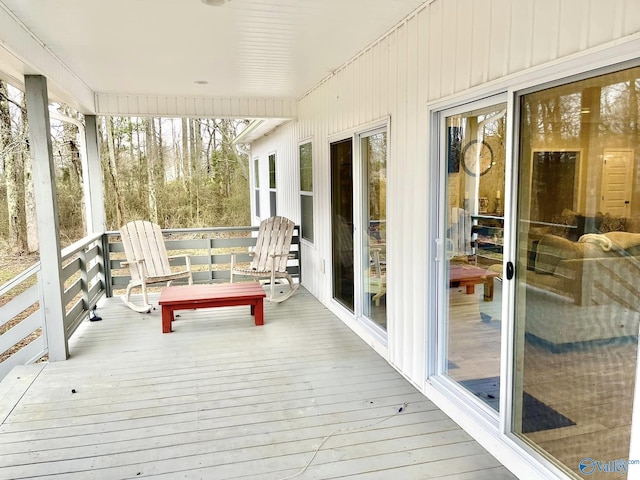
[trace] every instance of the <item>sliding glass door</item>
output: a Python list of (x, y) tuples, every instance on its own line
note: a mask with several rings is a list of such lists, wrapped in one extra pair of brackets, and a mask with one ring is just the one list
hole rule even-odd
[(386, 130), (383, 129), (360, 135), (360, 154), (362, 173), (362, 212), (363, 226), (362, 231), (366, 233), (361, 237), (363, 258), (362, 278), (363, 290), (363, 316), (385, 330), (387, 325), (386, 310), (386, 293), (387, 283), (386, 276), (387, 258), (386, 254), (387, 248), (386, 196), (387, 136)]
[[(640, 405), (636, 386), (640, 321), (640, 114), (640, 66), (514, 94), (513, 116), (509, 115), (506, 95), (437, 112), (433, 119), (438, 127), (439, 168), (438, 255), (436, 365), (432, 384), (457, 401), (461, 397), (477, 417), (494, 423), (496, 437), (505, 435), (555, 468), (579, 478), (628, 478), (629, 460), (638, 460), (640, 448), (640, 417), (631, 415)], [(516, 118), (516, 126), (508, 125), (509, 118)]]
[(330, 145), (332, 190), (333, 297), (358, 318), (364, 319), (373, 329), (387, 331), (387, 214), (386, 210), (387, 172), (387, 131), (386, 126), (361, 133)]
[(331, 174), (331, 204), (332, 234), (333, 298), (349, 310), (354, 313), (355, 302), (354, 291), (354, 201), (353, 178), (353, 140), (349, 138), (338, 142), (331, 143), (330, 148)]
[(625, 478), (630, 451), (640, 315), (640, 191), (636, 185), (640, 176), (640, 126), (640, 68), (633, 68), (523, 95), (520, 99), (520, 112), (518, 240), (518, 278), (516, 296), (516, 338), (512, 428), (515, 433), (563, 467), (585, 478)]
[(500, 400), (500, 375), (501, 331), (503, 327), (502, 306), (506, 298), (502, 290), (504, 225), (503, 206), (506, 155), (505, 144), (507, 104), (485, 101), (441, 113), (442, 169), (447, 174), (443, 187), (440, 230), (443, 246), (441, 277), (441, 294), (439, 350), (442, 364), (442, 373), (472, 394), (482, 404), (498, 411)]

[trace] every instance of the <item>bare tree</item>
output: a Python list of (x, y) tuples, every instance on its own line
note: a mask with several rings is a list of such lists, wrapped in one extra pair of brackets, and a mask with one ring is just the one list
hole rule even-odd
[[(21, 143), (24, 145), (22, 152), (24, 168), (24, 178), (26, 217), (26, 227), (28, 250), (30, 254), (39, 250), (39, 239), (37, 225), (37, 217), (34, 186), (32, 169), (33, 164), (28, 143), (26, 141)], [(28, 138), (28, 122), (26, 113), (26, 96), (22, 95), (22, 101), (21, 130), (23, 138)]]
[(11, 116), (9, 105), (10, 101), (6, 82), (0, 81), (0, 151), (3, 157), (9, 224), (9, 245), (14, 253), (26, 253), (28, 249), (26, 238), (26, 221), (24, 197), (24, 166), (22, 160), (22, 156), (13, 139)]
[(146, 137), (146, 159), (147, 171), (148, 193), (148, 205), (151, 222), (158, 223), (158, 210), (157, 195), (155, 170), (156, 152), (156, 145), (154, 123), (154, 118), (149, 118), (144, 121)]
[(111, 117), (106, 117), (106, 128), (107, 138), (108, 158), (106, 176), (113, 190), (115, 198), (116, 214), (116, 225), (122, 225), (124, 216), (124, 210), (118, 182), (118, 177), (114, 139), (113, 130), (113, 121)]

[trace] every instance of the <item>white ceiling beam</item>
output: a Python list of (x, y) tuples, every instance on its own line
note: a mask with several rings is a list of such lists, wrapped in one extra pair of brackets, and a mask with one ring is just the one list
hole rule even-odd
[(286, 98), (229, 98), (130, 95), (96, 94), (96, 110), (98, 115), (147, 116), (180, 117), (240, 118), (295, 118), (297, 114), (297, 100)]
[[(11, 65), (6, 66), (12, 70), (9, 74), (17, 80), (22, 80), (22, 76), (35, 74), (45, 76), (53, 99), (62, 101), (85, 113), (95, 113), (95, 93), (90, 89), (40, 41), (10, 12), (4, 4), (0, 1), (0, 50), (5, 50), (0, 58), (12, 58)], [(22, 86), (22, 82), (17, 87)]]

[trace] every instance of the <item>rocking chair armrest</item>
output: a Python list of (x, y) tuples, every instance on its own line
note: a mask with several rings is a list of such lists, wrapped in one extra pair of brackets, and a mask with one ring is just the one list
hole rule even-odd
[(121, 265), (124, 266), (137, 265), (142, 263), (146, 260), (142, 259), (135, 259), (137, 260), (129, 261), (125, 261), (121, 262)]
[(295, 254), (291, 253), (281, 253), (279, 254), (270, 254), (271, 257), (279, 257), (286, 256), (291, 259), (295, 258)]

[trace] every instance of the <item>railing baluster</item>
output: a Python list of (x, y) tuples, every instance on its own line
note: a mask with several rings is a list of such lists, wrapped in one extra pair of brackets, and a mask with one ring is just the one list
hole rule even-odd
[(89, 287), (88, 268), (86, 257), (86, 246), (84, 250), (79, 251), (81, 284), (82, 294), (83, 309), (88, 311), (90, 308)]
[(113, 295), (111, 276), (110, 254), (109, 245), (109, 236), (105, 234), (101, 239), (101, 251), (103, 274), (101, 279), (103, 283), (106, 297), (110, 299)]

